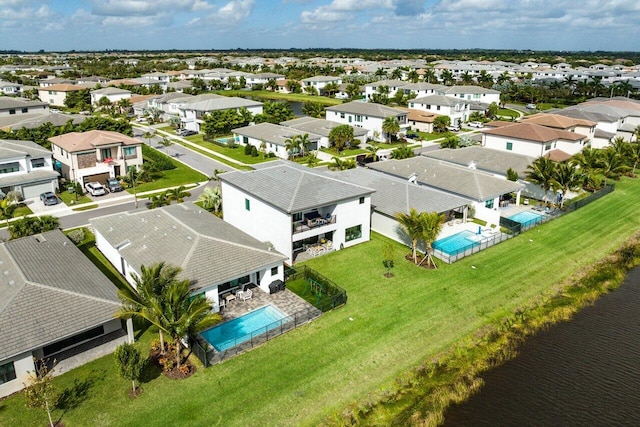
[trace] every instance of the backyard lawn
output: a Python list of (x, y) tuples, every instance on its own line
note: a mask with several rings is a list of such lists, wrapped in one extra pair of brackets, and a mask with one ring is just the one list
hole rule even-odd
[[(640, 199), (640, 180), (623, 179), (613, 193), (575, 212), (543, 225), (501, 244), (450, 265), (439, 264), (438, 270), (424, 270), (401, 259), (410, 249), (395, 243), (396, 259), (393, 279), (383, 277), (383, 249), (389, 240), (374, 233), (371, 242), (310, 260), (307, 264), (346, 289), (349, 300), (345, 306), (236, 358), (198, 372), (187, 380), (173, 381), (162, 376), (149, 378), (143, 383), (144, 393), (132, 401), (127, 395), (128, 382), (116, 376), (111, 355), (55, 379), (58, 388), (79, 388), (85, 392), (74, 395), (77, 401), (64, 411), (55, 411), (67, 427), (90, 425), (106, 426), (173, 425), (195, 426), (296, 425), (317, 425), (340, 413), (347, 405), (365, 400), (368, 393), (392, 389), (396, 379), (437, 354), (469, 339), (478, 329), (503, 317), (550, 290), (577, 270), (617, 248), (629, 236), (640, 229), (640, 221), (634, 201)], [(45, 425), (45, 412), (26, 409), (21, 395), (0, 401), (0, 425)]]

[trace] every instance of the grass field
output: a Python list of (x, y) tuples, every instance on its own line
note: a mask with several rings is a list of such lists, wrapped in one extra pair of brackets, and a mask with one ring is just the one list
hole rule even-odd
[[(143, 382), (144, 393), (133, 401), (127, 397), (128, 382), (115, 376), (111, 355), (60, 377), (54, 382), (61, 388), (72, 388), (75, 381), (88, 386), (74, 407), (56, 413), (68, 427), (88, 425), (103, 426), (180, 425), (186, 426), (317, 425), (336, 415), (348, 405), (365, 400), (368, 393), (392, 389), (396, 379), (437, 354), (467, 340), (485, 325), (494, 322), (542, 294), (549, 293), (564, 279), (615, 249), (629, 236), (640, 229), (640, 222), (635, 201), (640, 198), (640, 180), (623, 179), (613, 193), (575, 212), (536, 228), (515, 238), (450, 265), (441, 264), (438, 270), (424, 270), (401, 259), (408, 249), (395, 243), (396, 259), (393, 278), (386, 280), (382, 264), (383, 248), (390, 240), (374, 234), (371, 242), (310, 260), (308, 264), (347, 290), (349, 298), (347, 305), (241, 356), (198, 372), (186, 380), (172, 381), (160, 376)], [(46, 416), (43, 412), (26, 409), (21, 395), (0, 402), (0, 425), (45, 425)]]
[[(176, 167), (176, 169), (161, 171), (161, 176), (151, 182), (142, 183), (137, 186), (136, 191), (138, 193), (157, 190), (166, 188), (170, 188), (199, 182), (208, 181), (208, 177), (201, 173), (167, 156)], [(155, 150), (155, 149), (147, 146), (143, 146), (145, 150)], [(133, 193), (132, 188), (127, 188), (126, 191)], [(161, 154), (166, 156), (163, 152)]]
[(248, 165), (261, 163), (274, 160), (278, 158), (266, 158), (260, 154), (255, 157), (244, 154), (244, 146), (238, 145), (232, 148), (230, 147), (224, 147), (204, 140), (203, 135), (199, 134), (184, 138), (197, 145), (211, 150), (231, 158)]

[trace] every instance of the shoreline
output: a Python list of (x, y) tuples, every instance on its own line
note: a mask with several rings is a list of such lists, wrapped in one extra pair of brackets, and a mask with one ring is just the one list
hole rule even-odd
[(395, 389), (368, 395), (365, 399), (351, 405), (340, 413), (340, 419), (327, 420), (327, 424), (375, 424), (436, 426), (444, 422), (446, 412), (451, 406), (463, 403), (482, 389), (483, 383), (482, 374), (516, 357), (520, 347), (527, 338), (557, 323), (568, 321), (582, 309), (594, 304), (599, 297), (616, 289), (623, 283), (627, 273), (633, 268), (640, 265), (640, 232), (636, 232), (622, 243), (618, 249), (589, 266), (577, 270), (570, 278), (554, 283), (550, 288), (554, 294), (538, 296), (500, 321), (481, 328), (454, 347), (431, 358), (395, 380)]

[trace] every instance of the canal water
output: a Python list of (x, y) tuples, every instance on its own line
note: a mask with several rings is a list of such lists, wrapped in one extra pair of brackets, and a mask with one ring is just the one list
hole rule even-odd
[(516, 358), (484, 375), (485, 384), (481, 391), (464, 404), (452, 407), (445, 415), (445, 426), (640, 426), (640, 268), (636, 268), (628, 274), (624, 284), (615, 291), (600, 298), (594, 306), (584, 309), (570, 321), (558, 324), (528, 340), (522, 347)]

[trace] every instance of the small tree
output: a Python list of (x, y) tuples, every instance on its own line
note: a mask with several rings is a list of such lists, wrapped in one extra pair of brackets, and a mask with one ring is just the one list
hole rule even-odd
[(168, 155), (168, 148), (174, 144), (172, 140), (171, 142), (171, 139), (165, 136), (157, 143), (164, 148), (166, 148), (167, 153)]
[[(37, 368), (33, 371), (28, 371), (29, 376), (27, 381), (24, 385), (27, 387), (25, 391), (25, 399), (27, 407), (40, 409), (44, 409), (47, 413), (50, 426), (54, 427), (51, 412), (57, 402), (57, 393), (51, 381), (53, 376), (54, 368), (49, 369), (47, 365), (49, 360), (48, 359), (38, 360), (34, 359), (34, 364)], [(53, 363), (54, 367), (56, 363), (54, 359)]]
[(517, 182), (519, 178), (518, 173), (512, 168), (508, 168), (506, 175), (507, 179), (510, 181)]
[(394, 259), (395, 257), (393, 244), (387, 243), (383, 249), (383, 266), (386, 268), (385, 277), (390, 278), (394, 276), (391, 271), (394, 267)]
[(123, 343), (115, 349), (115, 363), (118, 374), (123, 378), (132, 381), (132, 395), (135, 394), (136, 388), (136, 382), (140, 377), (146, 361), (142, 358), (139, 350), (133, 344), (127, 343)]
[(439, 116), (434, 119), (433, 126), (434, 131), (437, 133), (445, 132), (448, 126), (450, 126), (451, 122), (450, 117), (448, 116)]

